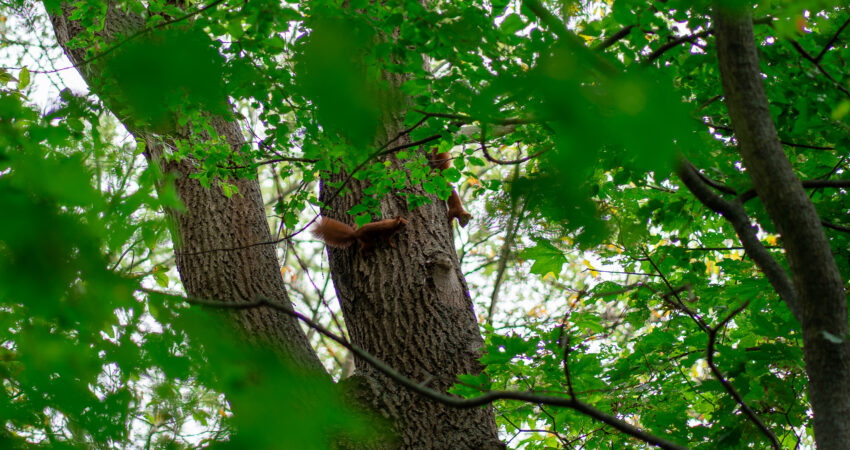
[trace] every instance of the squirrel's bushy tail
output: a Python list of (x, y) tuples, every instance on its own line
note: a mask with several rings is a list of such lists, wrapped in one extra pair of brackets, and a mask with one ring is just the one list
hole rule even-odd
[(351, 227), (339, 221), (329, 218), (321, 217), (311, 230), (313, 235), (317, 238), (323, 241), (329, 246), (337, 248), (348, 248), (356, 239), (355, 234), (355, 230)]

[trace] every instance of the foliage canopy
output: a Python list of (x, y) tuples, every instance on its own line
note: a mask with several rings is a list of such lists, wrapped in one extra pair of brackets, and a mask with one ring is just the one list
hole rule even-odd
[[(87, 94), (65, 89), (49, 68), (58, 55), (45, 11), (26, 2), (0, 5), (6, 24), (0, 46), (7, 68), (0, 71), (0, 238), (0, 445), (60, 447), (189, 447), (214, 444), (262, 448), (287, 439), (296, 448), (326, 448), (340, 432), (360, 437), (370, 425), (345, 407), (329, 380), (315, 380), (225, 338), (217, 314), (156, 291), (178, 293), (165, 209), (182, 207), (166, 176), (144, 163), (145, 142), (128, 140), (116, 117), (129, 128), (144, 127), (177, 134), (171, 158), (195, 158), (204, 184), (240, 196), (232, 180), (260, 172), (281, 246), (285, 280), (296, 295), (296, 306), (342, 334), (325, 309), (323, 279), (320, 249), (300, 231), (317, 213), (316, 181), (342, 170), (372, 184), (366, 200), (349, 211), (360, 225), (379, 218), (378, 200), (414, 183), (445, 200), (456, 185), (477, 217), (469, 229), (458, 233), (460, 253), (486, 337), (485, 375), (461, 377), (455, 393), (470, 397), (490, 389), (538, 391), (582, 400), (660, 437), (698, 448), (762, 446), (767, 441), (723, 383), (730, 384), (786, 448), (813, 442), (799, 324), (740, 245), (731, 223), (699, 203), (674, 174), (678, 157), (689, 160), (726, 195), (739, 196), (758, 229), (758, 237), (784, 267), (783, 244), (740, 163), (722, 93), (708, 2), (440, 0), (348, 1), (346, 9), (336, 0), (186, 3), (128, 0), (116, 5), (143, 18), (147, 30), (103, 43), (105, 1), (78, 0), (72, 15), (86, 29), (72, 44), (89, 49), (90, 61), (106, 75)], [(850, 92), (845, 78), (847, 10), (834, 1), (760, 1), (754, 12), (760, 60), (772, 116), (789, 159), (801, 180), (844, 180)], [(635, 446), (633, 439), (573, 410), (511, 400), (497, 402), (497, 422), (511, 448)], [(825, 183), (809, 188), (844, 279), (850, 279), (846, 192)], [(391, 116), (403, 116), (412, 141), (452, 153), (452, 168), (433, 174), (419, 145), (401, 146), (381, 126)], [(235, 153), (209, 124), (211, 113), (244, 123), (249, 145)], [(342, 374), (342, 348), (310, 334), (335, 378)], [(37, 92), (53, 92), (52, 106), (39, 112)], [(411, 210), (431, 201), (428, 197), (404, 194)], [(404, 162), (405, 171), (380, 161), (389, 154)]]

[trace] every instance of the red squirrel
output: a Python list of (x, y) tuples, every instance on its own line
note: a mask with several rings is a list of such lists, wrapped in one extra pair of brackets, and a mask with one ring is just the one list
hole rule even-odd
[[(449, 222), (456, 217), (461, 227), (465, 227), (473, 216), (463, 208), (462, 202), (456, 190), (452, 188), (452, 192), (447, 201)], [(433, 167), (438, 170), (444, 170), (448, 168), (452, 159), (448, 152), (438, 153), (436, 147), (432, 148), (429, 164)]]
[(329, 246), (337, 248), (347, 248), (356, 241), (360, 243), (360, 252), (370, 251), (381, 237), (389, 246), (395, 248), (396, 246), (391, 240), (393, 235), (402, 227), (407, 225), (408, 221), (400, 216), (393, 219), (386, 219), (368, 223), (356, 229), (342, 222), (326, 217), (322, 217), (312, 230), (313, 235), (324, 242)]

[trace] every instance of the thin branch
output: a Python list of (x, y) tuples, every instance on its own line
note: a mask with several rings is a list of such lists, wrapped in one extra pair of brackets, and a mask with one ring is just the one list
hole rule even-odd
[[(385, 144), (376, 151), (372, 153), (362, 162), (355, 167), (347, 176), (336, 190), (324, 202), (325, 204), (329, 203), (341, 194), (345, 187), (353, 178), (356, 173), (376, 158), (385, 155), (404, 149), (420, 145), (440, 138), (443, 135), (437, 134), (425, 138), (411, 143), (398, 146), (384, 150)], [(301, 228), (280, 238), (267, 241), (254, 243), (240, 246), (209, 249), (188, 253), (181, 252), (181, 255), (190, 256), (194, 256), (208, 253), (241, 250), (266, 245), (275, 245), (293, 237), (301, 233), (311, 226), (321, 216), (317, 214)]]
[[(492, 325), (495, 313), (501, 287), (509, 258), (511, 253), (522, 216), (525, 210), (525, 202), (521, 206), (516, 196), (512, 196), (512, 201), (510, 213), (506, 228), (504, 241), (499, 256), (499, 260), (487, 315), (487, 323)], [(519, 176), (519, 167), (518, 165), (513, 168), (512, 181), (516, 181)]]
[(587, 51), (586, 55), (591, 57), (596, 69), (607, 75), (614, 75), (620, 72), (607, 60), (601, 58), (599, 54), (594, 52), (591, 54), (586, 47), (584, 41), (569, 31), (563, 22), (544, 7), (542, 3), (538, 0), (523, 0), (522, 5), (526, 7), (553, 33), (561, 40), (578, 50)]
[(677, 38), (664, 44), (660, 47), (649, 54), (644, 63), (645, 64), (650, 64), (669, 50), (678, 46), (686, 42), (692, 42), (698, 39), (705, 38), (713, 33), (713, 29), (710, 28), (703, 31)]
[(698, 170), (688, 161), (683, 159), (680, 163), (676, 173), (685, 185), (701, 203), (716, 213), (720, 214), (731, 223), (748, 254), (765, 275), (776, 291), (798, 321), (802, 320), (802, 314), (794, 288), (789, 276), (782, 267), (767, 250), (758, 238), (755, 230), (740, 200), (728, 201), (713, 192), (698, 174)]
[(697, 109), (697, 111), (703, 110), (704, 109), (713, 103), (723, 98), (723, 94), (719, 94), (702, 103)]
[(594, 46), (594, 50), (598, 51), (602, 51), (610, 47), (629, 34), (633, 28), (637, 26), (637, 24), (633, 24), (624, 27), (610, 36), (606, 38), (595, 47)]
[(422, 145), (440, 138), (443, 134), (435, 134), (419, 140), (406, 144), (400, 145), (380, 152), (375, 156), (382, 156), (386, 155), (405, 149)]
[(829, 49), (831, 49), (844, 29), (850, 24), (850, 18), (848, 18), (839, 28), (833, 35), (814, 59), (816, 62), (820, 62), (823, 57)]
[[(783, 145), (796, 148), (802, 148), (816, 150), (835, 150), (835, 147), (831, 146), (819, 146), (807, 144), (798, 143), (790, 141), (780, 139), (779, 142)], [(732, 127), (730, 126), (718, 124), (711, 122), (702, 122), (706, 125), (717, 130), (727, 131), (733, 133), (734, 131)]]
[(31, 71), (31, 73), (49, 74), (71, 69), (75, 68), (79, 68), (110, 54), (128, 42), (137, 38), (142, 35), (161, 28), (183, 21), (217, 6), (226, 0), (216, 0), (211, 3), (203, 7), (179, 17), (168, 20), (151, 27), (146, 27), (136, 32), (100, 53), (94, 55), (82, 61), (78, 64), (73, 64), (67, 67), (46, 71)]
[(736, 190), (725, 185), (708, 177), (704, 174), (698, 171), (697, 170), (696, 174), (700, 177), (702, 181), (710, 186), (715, 189), (721, 192), (732, 195), (738, 195)]
[(821, 223), (824, 227), (843, 232), (848, 233), (850, 233), (850, 228), (840, 225), (832, 223), (827, 221), (821, 220)]
[(489, 391), (479, 396), (468, 398), (455, 397), (427, 387), (403, 375), (382, 361), (358, 346), (353, 344), (303, 315), (283, 305), (261, 298), (252, 302), (236, 303), (191, 298), (144, 288), (140, 288), (142, 292), (176, 298), (191, 304), (217, 308), (238, 309), (250, 309), (262, 307), (269, 307), (289, 316), (296, 318), (309, 327), (328, 337), (355, 354), (370, 365), (407, 389), (434, 401), (456, 408), (467, 409), (487, 405), (497, 400), (512, 400), (570, 408), (591, 418), (606, 424), (634, 438), (664, 449), (684, 450), (684, 447), (644, 431), (629, 423), (577, 400), (541, 394), (534, 392), (502, 391)]
[[(644, 63), (645, 64), (651, 63), (668, 51), (686, 42), (693, 42), (699, 39), (704, 38), (714, 33), (714, 28), (709, 28), (700, 32), (688, 35), (682, 36), (666, 43), (657, 49), (650, 53)], [(758, 18), (753, 20), (753, 24), (770, 24), (774, 18), (767, 16), (769, 17)]]
[(582, 270), (582, 272), (595, 272), (606, 273), (617, 274), (630, 275), (639, 276), (654, 277), (658, 277), (658, 275), (645, 273), (625, 271), (618, 271), (599, 269), (591, 269), (587, 268)]
[(434, 117), (435, 118), (441, 118), (452, 119), (467, 124), (477, 121), (483, 123), (487, 123), (501, 125), (517, 125), (537, 123), (543, 121), (535, 118), (509, 118), (505, 119), (487, 118), (477, 118), (470, 116), (461, 114), (449, 113), (429, 112), (419, 109), (410, 109), (413, 111), (425, 115), (425, 119)]
[[(822, 179), (820, 180), (816, 179), (814, 180), (804, 180), (801, 182), (803, 187), (811, 189), (828, 188), (850, 188), (850, 180), (830, 180)], [(758, 196), (758, 195), (754, 188), (750, 188), (739, 196), (738, 200), (744, 203)]]
[[(680, 247), (685, 251), (723, 251), (742, 250), (746, 250), (746, 248), (742, 246), (734, 246), (730, 247)], [(765, 246), (766, 249), (783, 249), (783, 247), (779, 246)]]
[(537, 157), (552, 149), (550, 148), (544, 149), (532, 154), (518, 159), (512, 160), (504, 160), (493, 157), (489, 152), (488, 148), (484, 139), (484, 134), (482, 128), (482, 133), (481, 140), (479, 141), (482, 152), (484, 156), (487, 160), (496, 164), (505, 165), (517, 165)]
[(797, 148), (803, 148), (815, 150), (835, 150), (835, 147), (825, 146), (818, 146), (806, 144), (797, 143), (788, 141), (780, 140), (779, 142), (784, 145)]
[(839, 90), (847, 96), (850, 97), (850, 91), (846, 88), (834, 78), (823, 68), (818, 59), (810, 55), (797, 41), (793, 39), (789, 41), (794, 49), (804, 58), (808, 60), (827, 78), (833, 83), (835, 88)]
[(746, 301), (740, 306), (734, 310), (716, 326), (707, 330), (709, 339), (706, 353), (707, 364), (717, 380), (721, 383), (727, 392), (738, 404), (743, 413), (755, 424), (766, 438), (770, 441), (771, 445), (774, 449), (780, 449), (781, 447), (776, 436), (764, 423), (758, 416), (744, 401), (741, 395), (734, 387), (724, 376), (714, 362), (715, 346), (718, 332), (725, 327), (728, 322), (747, 307), (750, 301)]
[(319, 299), (319, 303), (325, 307), (329, 313), (334, 324), (342, 335), (344, 336), (344, 330), (336, 315), (325, 298), (323, 291), (316, 284), (310, 274), (309, 269), (299, 256), (292, 241), (290, 240), (286, 240), (288, 245), (292, 255), (293, 255), (315, 291)]

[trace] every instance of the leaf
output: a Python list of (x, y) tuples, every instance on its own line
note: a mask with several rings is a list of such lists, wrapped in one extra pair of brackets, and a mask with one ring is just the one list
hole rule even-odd
[(525, 24), (522, 19), (518, 14), (512, 13), (505, 17), (500, 27), (502, 31), (508, 34), (513, 34), (525, 27)]
[(6, 84), (11, 81), (17, 81), (17, 79), (4, 69), (0, 68), (0, 84)]
[(520, 253), (521, 258), (535, 261), (530, 270), (533, 273), (545, 276), (548, 273), (559, 274), (563, 266), (567, 261), (563, 253), (546, 240), (537, 240), (535, 247), (523, 249)]
[(30, 83), (30, 71), (25, 67), (20, 70), (18, 81), (18, 90), (22, 90), (26, 88)]
[(162, 288), (168, 287), (169, 281), (167, 274), (167, 272), (164, 268), (160, 266), (156, 266), (154, 269), (152, 274), (156, 283)]

